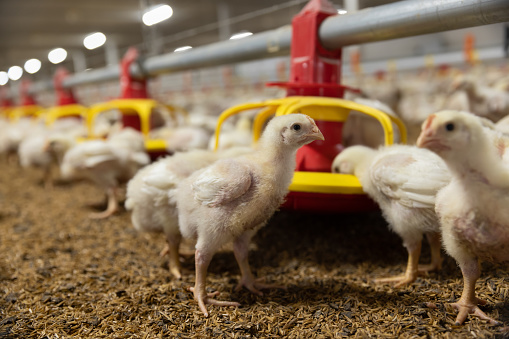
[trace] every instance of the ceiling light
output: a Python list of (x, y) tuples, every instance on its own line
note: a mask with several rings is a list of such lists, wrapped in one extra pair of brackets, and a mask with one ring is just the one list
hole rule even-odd
[(253, 34), (252, 32), (244, 31), (239, 33), (238, 33), (231, 36), (230, 39), (231, 40), (235, 40), (244, 38), (249, 36)]
[(13, 66), (11, 67), (10, 67), (7, 73), (9, 78), (14, 81), (20, 79), (23, 73), (23, 69), (19, 66)]
[(0, 86), (2, 86), (6, 84), (8, 82), (9, 78), (7, 73), (3, 71), (1, 71), (0, 74)]
[(184, 51), (190, 49), (192, 49), (192, 46), (184, 46), (182, 47), (177, 48), (173, 51), (175, 52), (179, 52)]
[(173, 13), (173, 12), (172, 8), (168, 5), (160, 5), (158, 6), (153, 8), (144, 13), (142, 17), (142, 20), (145, 25), (150, 26), (161, 22), (171, 17)]
[(339, 9), (338, 8), (337, 13), (341, 15), (347, 14), (347, 10), (343, 9)]
[(33, 74), (39, 71), (41, 67), (41, 61), (37, 59), (31, 59), (27, 61), (26, 61), (24, 65), (24, 68), (27, 73)]
[(97, 48), (103, 45), (106, 41), (106, 37), (103, 33), (99, 32), (97, 32), (89, 35), (84, 38), (83, 43), (86, 48), (90, 50)]
[(53, 64), (57, 64), (60, 63), (65, 60), (67, 56), (67, 52), (65, 49), (61, 48), (56, 48), (49, 52), (48, 57), (49, 61), (53, 63)]

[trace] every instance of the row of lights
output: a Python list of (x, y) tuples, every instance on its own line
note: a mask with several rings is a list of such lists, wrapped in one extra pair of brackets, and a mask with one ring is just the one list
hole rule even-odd
[[(105, 44), (106, 40), (106, 36), (102, 32), (97, 32), (89, 35), (84, 38), (83, 43), (86, 48), (90, 50), (97, 48)], [(0, 86), (5, 85), (9, 80), (15, 81), (21, 78), (24, 70), (19, 66), (11, 66), (7, 72), (0, 71)], [(63, 62), (67, 57), (67, 51), (62, 48), (55, 48), (48, 53), (48, 59), (51, 63), (56, 64)], [(38, 72), (41, 68), (42, 64), (40, 60), (34, 58), (26, 61), (24, 65), (24, 69), (27, 73), (32, 74)]]
[[(170, 18), (173, 14), (172, 8), (168, 5), (161, 5), (153, 8), (144, 13), (142, 17), (142, 20), (145, 25), (150, 26), (154, 25)], [(106, 35), (100, 32), (96, 32), (89, 35), (84, 38), (83, 43), (85, 47), (90, 50), (98, 48), (105, 44), (106, 40)], [(21, 78), (24, 70), (19, 66), (13, 66), (9, 68), (8, 72), (0, 71), (0, 86), (4, 85), (10, 80), (15, 81)], [(48, 59), (51, 63), (56, 64), (63, 62), (67, 57), (67, 51), (62, 48), (55, 48), (49, 52)], [(42, 64), (40, 60), (36, 59), (30, 59), (25, 62), (24, 67), (25, 71), (30, 74), (34, 74), (40, 70)], [(231, 36), (229, 40), (238, 40), (249, 36), (253, 34), (252, 32), (244, 31)], [(191, 49), (191, 46), (183, 46), (174, 50), (174, 52), (180, 52)], [(337, 14), (347, 14), (346, 10), (339, 9)]]
[[(161, 5), (153, 8), (144, 13), (142, 17), (143, 23), (148, 26), (152, 26), (169, 18), (173, 15), (173, 11), (171, 7), (167, 5)], [(83, 41), (84, 47), (90, 50), (98, 48), (105, 44), (106, 40), (106, 35), (100, 32), (96, 32), (86, 36)], [(0, 71), (0, 86), (6, 85), (9, 80), (15, 81), (21, 78), (24, 70), (19, 66), (11, 66), (7, 72)], [(51, 63), (56, 64), (63, 62), (67, 57), (67, 51), (62, 48), (55, 48), (48, 53), (48, 59)], [(37, 59), (31, 59), (25, 62), (24, 67), (25, 71), (30, 74), (33, 74), (39, 71), (42, 65), (41, 61)], [(189, 45), (180, 49), (183, 50), (191, 48)]]

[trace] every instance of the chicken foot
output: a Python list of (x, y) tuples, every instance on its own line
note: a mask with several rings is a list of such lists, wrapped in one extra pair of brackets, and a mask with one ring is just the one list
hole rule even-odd
[(480, 265), (477, 259), (473, 258), (460, 264), (464, 282), (464, 286), (462, 294), (458, 302), (450, 304), (452, 307), (458, 311), (458, 314), (455, 321), (456, 325), (461, 325), (466, 319), (469, 313), (480, 318), (480, 319), (488, 321), (492, 325), (499, 325), (500, 323), (492, 318), (488, 317), (477, 305), (485, 305), (486, 301), (475, 297), (475, 284), (480, 275)]
[(195, 257), (196, 275), (195, 286), (188, 289), (194, 294), (194, 298), (198, 303), (200, 309), (206, 318), (209, 314), (205, 305), (208, 304), (219, 306), (240, 306), (240, 304), (236, 302), (220, 301), (213, 298), (221, 293), (217, 291), (210, 293), (206, 293), (206, 280), (207, 270), (213, 255), (214, 254), (208, 253), (206, 251), (197, 249), (196, 252)]
[(261, 296), (263, 295), (262, 289), (278, 288), (279, 289), (286, 289), (286, 287), (282, 285), (264, 283), (264, 278), (256, 279), (252, 273), (248, 260), (249, 244), (254, 232), (247, 231), (240, 236), (234, 241), (234, 254), (241, 272), (241, 277), (239, 282), (235, 288), (236, 292), (245, 287), (254, 294)]
[(92, 213), (88, 216), (92, 219), (103, 219), (108, 217), (115, 213), (118, 209), (118, 203), (116, 195), (116, 188), (108, 188), (106, 194), (107, 192), (107, 200), (108, 198), (107, 208), (105, 211), (98, 213)]

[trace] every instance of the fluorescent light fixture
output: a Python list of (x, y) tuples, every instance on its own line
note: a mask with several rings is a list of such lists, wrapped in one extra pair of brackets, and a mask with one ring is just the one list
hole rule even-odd
[(337, 13), (341, 15), (347, 14), (347, 10), (343, 9), (339, 9), (338, 8)]
[(144, 13), (142, 17), (142, 20), (145, 25), (150, 26), (154, 25), (163, 21), (169, 18), (173, 15), (173, 11), (171, 7), (168, 5), (158, 5), (158, 6), (151, 9)]
[(62, 62), (66, 59), (67, 55), (67, 51), (65, 49), (61, 48), (56, 48), (49, 52), (48, 57), (49, 61), (53, 63), (53, 64), (57, 64)]
[(103, 33), (99, 32), (97, 32), (89, 35), (84, 38), (83, 43), (86, 48), (90, 50), (97, 48), (103, 45), (106, 41), (106, 37)]
[(252, 32), (244, 31), (243, 32), (237, 33), (231, 36), (230, 39), (231, 40), (235, 40), (244, 38), (249, 36), (253, 34)]
[(37, 59), (29, 59), (31, 60), (27, 60), (24, 65), (24, 68), (27, 73), (33, 74), (39, 71), (41, 67), (41, 61)]
[(184, 46), (182, 47), (177, 48), (173, 51), (175, 52), (179, 52), (184, 51), (190, 49), (192, 49), (192, 46)]
[(23, 73), (23, 69), (19, 66), (13, 66), (11, 67), (10, 67), (7, 73), (9, 78), (14, 81), (20, 79)]
[(7, 72), (3, 71), (1, 71), (0, 74), (0, 86), (2, 86), (6, 84), (7, 84), (7, 83), (9, 79)]

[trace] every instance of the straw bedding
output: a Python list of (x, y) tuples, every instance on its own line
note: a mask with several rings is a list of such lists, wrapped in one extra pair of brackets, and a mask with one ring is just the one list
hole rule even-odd
[[(477, 294), (489, 302), (482, 309), (505, 325), (495, 327), (471, 316), (463, 326), (454, 326), (455, 311), (447, 304), (459, 298), (462, 288), (461, 272), (452, 258), (445, 256), (443, 270), (420, 278), (411, 286), (397, 289), (372, 283), (374, 278), (402, 273), (406, 264), (406, 252), (397, 236), (389, 232), (379, 212), (341, 215), (310, 214), (288, 211), (279, 211), (254, 239), (250, 259), (254, 272), (268, 281), (286, 285), (286, 290), (268, 290), (261, 298), (245, 290), (234, 291), (240, 273), (232, 252), (227, 247), (215, 256), (209, 269), (208, 288), (222, 292), (218, 299), (239, 301), (243, 306), (236, 308), (209, 307), (210, 318), (203, 317), (187, 288), (194, 284), (194, 258), (189, 243), (182, 260), (183, 280), (176, 280), (170, 274), (164, 259), (158, 256), (164, 245), (163, 237), (137, 233), (132, 227), (129, 214), (125, 210), (106, 220), (90, 220), (87, 215), (104, 207), (102, 191), (86, 182), (69, 184), (59, 183), (51, 190), (44, 189), (40, 182), (41, 173), (35, 170), (21, 170), (15, 165), (0, 164), (0, 338), (279, 338), (333, 338), (337, 337), (382, 338), (456, 338), (461, 337), (500, 338), (509, 336), (509, 279), (506, 266), (483, 263), (481, 279), (477, 283)], [(429, 261), (429, 251), (424, 244), (421, 262)]]

